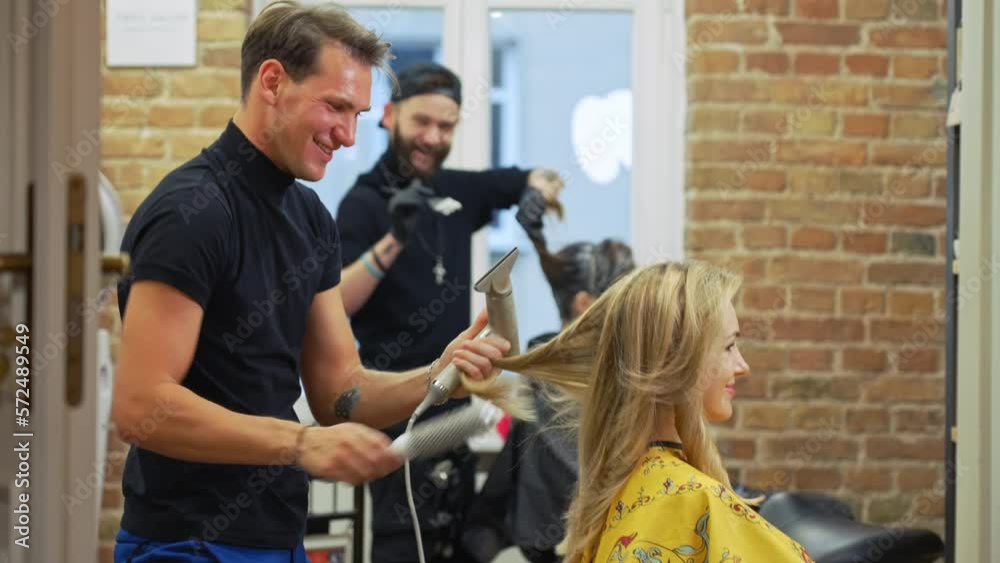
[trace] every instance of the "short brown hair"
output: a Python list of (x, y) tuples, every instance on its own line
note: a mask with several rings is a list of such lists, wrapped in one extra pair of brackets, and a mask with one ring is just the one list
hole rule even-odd
[(342, 6), (332, 3), (305, 6), (294, 0), (280, 0), (265, 7), (251, 23), (244, 39), (241, 51), (241, 99), (245, 100), (250, 90), (250, 86), (262, 63), (271, 58), (279, 61), (294, 81), (299, 82), (316, 72), (316, 60), (324, 44), (338, 44), (346, 48), (354, 59), (383, 71), (394, 83), (394, 75), (388, 63), (391, 57), (389, 52), (390, 44), (356, 21)]

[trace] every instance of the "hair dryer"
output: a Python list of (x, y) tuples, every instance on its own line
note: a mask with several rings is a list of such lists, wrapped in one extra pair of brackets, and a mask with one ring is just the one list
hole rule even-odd
[[(485, 294), (488, 319), (488, 325), (476, 337), (481, 338), (495, 333), (509, 341), (511, 345), (508, 355), (518, 354), (519, 343), (515, 305), (510, 275), (518, 254), (516, 246), (494, 264), (487, 273), (474, 284), (474, 290)], [(430, 385), (426, 397), (414, 412), (414, 418), (419, 417), (432, 405), (442, 403), (452, 394), (459, 383), (461, 371), (451, 362)]]

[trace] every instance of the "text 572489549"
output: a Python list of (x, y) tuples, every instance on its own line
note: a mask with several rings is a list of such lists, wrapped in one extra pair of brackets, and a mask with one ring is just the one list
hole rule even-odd
[(30, 453), (33, 434), (30, 430), (30, 395), (31, 387), (30, 344), (30, 330), (24, 323), (16, 326), (15, 349), (15, 411), (14, 452), (17, 462), (17, 468), (14, 478), (13, 514), (11, 520), (13, 525), (15, 544), (26, 549), (30, 547)]

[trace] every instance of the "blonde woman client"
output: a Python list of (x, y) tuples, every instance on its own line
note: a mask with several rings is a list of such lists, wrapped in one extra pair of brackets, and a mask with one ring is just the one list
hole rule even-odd
[[(663, 263), (636, 270), (613, 285), (582, 315), (554, 339), (522, 355), (493, 362), (495, 366), (514, 371), (551, 386), (574, 401), (579, 418), (579, 480), (567, 517), (567, 533), (560, 547), (565, 563), (616, 562), (703, 563), (812, 562), (804, 549), (758, 515), (733, 490), (717, 449), (706, 429), (707, 423), (724, 421), (732, 417), (736, 381), (751, 371), (738, 348), (739, 325), (732, 301), (740, 283), (739, 277), (706, 263)], [(488, 396), (501, 391), (489, 382), (470, 381), (466, 385)]]

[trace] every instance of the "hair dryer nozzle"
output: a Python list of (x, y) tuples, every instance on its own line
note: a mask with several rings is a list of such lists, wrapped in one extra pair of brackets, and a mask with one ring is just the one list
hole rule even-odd
[(479, 279), (474, 285), (474, 290), (482, 293), (506, 295), (511, 293), (512, 289), (510, 278), (511, 271), (519, 253), (518, 248), (514, 247), (490, 268), (490, 270)]

